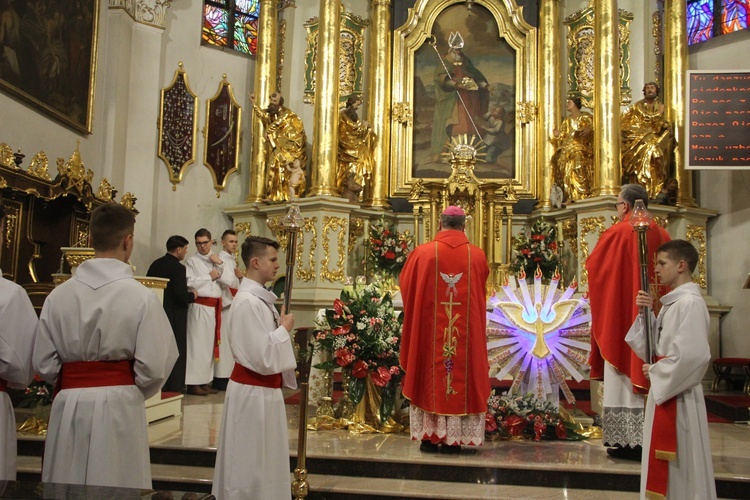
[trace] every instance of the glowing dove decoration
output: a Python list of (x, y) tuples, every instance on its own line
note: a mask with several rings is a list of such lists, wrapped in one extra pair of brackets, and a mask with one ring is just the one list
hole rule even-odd
[(497, 371), (497, 378), (502, 379), (509, 375), (514, 379), (509, 393), (533, 392), (537, 398), (549, 400), (556, 404), (560, 400), (557, 392), (561, 389), (568, 402), (573, 403), (575, 399), (565, 379), (583, 380), (581, 369), (586, 366), (590, 348), (590, 315), (587, 298), (573, 299), (577, 285), (575, 281), (564, 291), (557, 288), (560, 278), (558, 272), (553, 276), (549, 286), (541, 284), (541, 279), (534, 279), (533, 301), (523, 271), (518, 277), (518, 286), (514, 291), (507, 280), (502, 286), (504, 297), (497, 295), (490, 300), (495, 309), (488, 314), (488, 351), (490, 366)]

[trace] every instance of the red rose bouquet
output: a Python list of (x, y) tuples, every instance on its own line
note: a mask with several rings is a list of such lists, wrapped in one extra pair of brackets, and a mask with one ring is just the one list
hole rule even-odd
[(571, 422), (564, 419), (553, 404), (544, 400), (537, 399), (531, 392), (523, 396), (512, 397), (505, 394), (500, 396), (493, 394), (488, 401), (488, 411), (485, 417), (485, 432), (488, 439), (497, 439), (522, 438), (538, 440), (569, 440), (574, 441), (586, 439), (575, 431), (575, 425)]
[(368, 265), (374, 274), (381, 273), (397, 279), (413, 244), (413, 236), (407, 231), (402, 233), (396, 230), (395, 226), (382, 218), (371, 223), (367, 257)]
[(541, 270), (543, 278), (549, 280), (553, 275), (560, 264), (558, 243), (556, 239), (557, 234), (555, 226), (541, 220), (536, 222), (530, 227), (513, 239), (514, 247), (514, 258), (509, 269), (516, 274), (524, 270), (527, 277), (533, 277), (538, 266)]
[(326, 309), (324, 317), (318, 319), (313, 336), (313, 349), (329, 353), (329, 360), (316, 365), (316, 368), (330, 370), (338, 367), (351, 371), (350, 398), (356, 406), (364, 395), (367, 377), (370, 377), (376, 387), (382, 388), (380, 413), (381, 421), (385, 422), (392, 412), (397, 389), (403, 375), (399, 366), (399, 354), (401, 335), (402, 316), (396, 314), (389, 294), (382, 295), (378, 285), (370, 285), (342, 291), (340, 298), (335, 300), (332, 309)]

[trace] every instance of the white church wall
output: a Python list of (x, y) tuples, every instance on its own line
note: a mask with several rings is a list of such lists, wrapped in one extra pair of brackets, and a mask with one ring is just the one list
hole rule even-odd
[[(696, 186), (698, 205), (719, 211), (721, 215), (708, 223), (708, 266), (709, 273), (708, 292), (722, 304), (733, 306), (732, 310), (721, 320), (721, 355), (750, 357), (750, 336), (747, 329), (750, 324), (750, 291), (741, 288), (750, 270), (750, 254), (747, 250), (747, 243), (750, 239), (750, 171), (745, 170), (702, 171), (698, 175)], [(689, 69), (708, 70), (750, 70), (747, 54), (750, 50), (750, 31), (744, 31), (718, 37), (691, 47), (689, 51)]]

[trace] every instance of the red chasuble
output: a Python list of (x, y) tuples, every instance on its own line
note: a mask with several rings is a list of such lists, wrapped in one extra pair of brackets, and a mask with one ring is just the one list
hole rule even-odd
[[(591, 379), (601, 380), (603, 376), (605, 359), (621, 373), (629, 377), (634, 388), (647, 389), (649, 385), (641, 370), (643, 363), (623, 340), (639, 311), (634, 299), (640, 289), (640, 275), (638, 241), (637, 234), (629, 222), (630, 214), (626, 214), (625, 220), (612, 226), (602, 234), (586, 262), (589, 279), (589, 294), (592, 322), (592, 338), (589, 362), (591, 366)], [(655, 283), (654, 265), (657, 247), (670, 240), (668, 233), (653, 221), (647, 233), (649, 283), (654, 287)], [(667, 289), (661, 289), (660, 295), (664, 294)]]
[(442, 230), (433, 241), (419, 246), (410, 253), (400, 276), (400, 284), (404, 305), (404, 319), (400, 358), (401, 365), (405, 372), (403, 394), (415, 405), (425, 411), (441, 415), (485, 414), (487, 407), (487, 400), (490, 394), (489, 371), (486, 342), (486, 286), (489, 270), (485, 254), (480, 248), (470, 244), (464, 233), (456, 230)]

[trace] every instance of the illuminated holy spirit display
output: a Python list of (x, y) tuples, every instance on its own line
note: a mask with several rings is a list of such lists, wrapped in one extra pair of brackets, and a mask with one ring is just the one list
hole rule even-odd
[(590, 315), (587, 298), (572, 299), (577, 286), (574, 280), (566, 290), (558, 290), (560, 275), (556, 272), (548, 285), (543, 285), (541, 270), (536, 271), (532, 290), (528, 287), (524, 271), (519, 274), (517, 289), (512, 289), (508, 280), (502, 286), (504, 298), (494, 295), (490, 300), (495, 309), (488, 314), (488, 354), (491, 369), (497, 370), (496, 378), (502, 379), (509, 375), (514, 378), (509, 393), (533, 393), (537, 398), (547, 400), (558, 406), (560, 389), (569, 403), (574, 403), (575, 399), (566, 382), (570, 377), (580, 382), (584, 377), (580, 370), (586, 366), (590, 348)]

